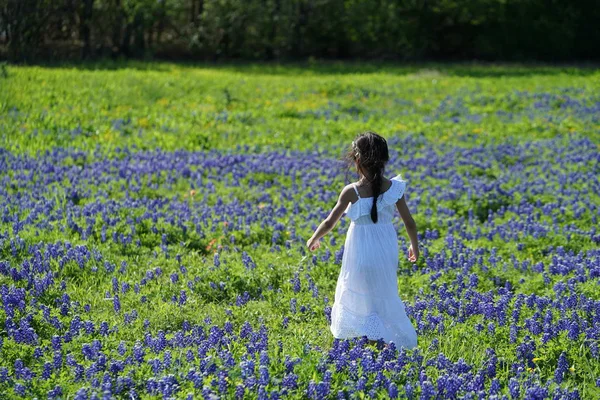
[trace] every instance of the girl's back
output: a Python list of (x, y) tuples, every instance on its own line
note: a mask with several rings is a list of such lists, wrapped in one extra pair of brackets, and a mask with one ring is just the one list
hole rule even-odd
[[(396, 203), (402, 196), (406, 187), (406, 182), (402, 180), (400, 174), (391, 179), (389, 188), (380, 195), (377, 200), (377, 224), (387, 224), (392, 222), (392, 219), (395, 214)], [(373, 200), (373, 196), (361, 197), (356, 184), (353, 184), (357, 199), (354, 203), (349, 203), (345, 212), (355, 224), (367, 224), (376, 225), (371, 216), (371, 212)]]

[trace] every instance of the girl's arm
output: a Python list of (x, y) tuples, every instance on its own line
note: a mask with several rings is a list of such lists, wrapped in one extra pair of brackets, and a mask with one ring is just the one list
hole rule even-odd
[(348, 204), (352, 200), (353, 196), (356, 196), (350, 185), (347, 185), (340, 193), (337, 203), (332, 210), (327, 218), (321, 222), (321, 223), (307, 242), (308, 248), (312, 251), (316, 250), (320, 245), (319, 240), (334, 228), (340, 218), (343, 214)]
[(405, 226), (405, 228), (409, 237), (411, 244), (408, 257), (411, 262), (416, 262), (419, 256), (419, 251), (417, 233), (417, 229), (416, 224), (409, 210), (403, 195), (396, 203), (397, 208), (400, 214)]

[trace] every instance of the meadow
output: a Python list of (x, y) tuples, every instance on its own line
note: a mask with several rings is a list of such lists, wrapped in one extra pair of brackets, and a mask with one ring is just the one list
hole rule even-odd
[[(0, 397), (5, 398), (92, 399), (96, 398), (375, 399), (600, 399), (600, 166), (600, 70), (566, 67), (340, 64), (203, 66), (132, 62), (37, 67), (7, 66), (0, 75)], [(334, 205), (340, 190), (357, 176), (340, 160), (354, 135), (369, 128), (387, 137), (390, 148), (389, 177), (401, 173), (408, 182), (406, 200), (418, 227), (422, 258), (414, 265), (406, 259), (408, 239), (398, 215), (396, 221), (401, 252), (398, 273), (399, 292), (419, 336), (417, 350), (371, 345), (363, 338), (335, 340), (327, 327), (349, 221), (345, 216), (315, 253), (307, 252), (305, 242)]]

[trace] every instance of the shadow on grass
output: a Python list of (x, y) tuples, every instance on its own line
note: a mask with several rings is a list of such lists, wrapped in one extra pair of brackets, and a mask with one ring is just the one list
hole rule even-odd
[(564, 74), (574, 76), (587, 76), (600, 73), (600, 63), (590, 63), (551, 64), (543, 63), (512, 63), (458, 62), (448, 63), (434, 62), (412, 63), (365, 61), (354, 60), (348, 61), (314, 61), (292, 62), (202, 62), (184, 61), (178, 62), (156, 61), (124, 60), (116, 61), (107, 59), (99, 61), (77, 63), (71, 62), (43, 63), (33, 65), (48, 68), (75, 69), (91, 71), (96, 70), (115, 70), (130, 69), (144, 71), (170, 72), (174, 69), (208, 69), (252, 75), (294, 76), (302, 75), (311, 76), (326, 75), (371, 74), (405, 75), (416, 74), (481, 78), (496, 77), (510, 77), (545, 76)]

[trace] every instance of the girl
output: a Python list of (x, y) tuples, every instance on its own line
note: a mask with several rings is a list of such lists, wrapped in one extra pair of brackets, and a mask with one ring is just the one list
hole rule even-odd
[(320, 246), (319, 240), (333, 228), (344, 212), (351, 218), (345, 242), (341, 269), (337, 283), (334, 303), (332, 308), (330, 330), (336, 339), (366, 336), (372, 344), (379, 339), (394, 343), (397, 347), (415, 348), (417, 344), (416, 332), (405, 311), (404, 304), (398, 295), (397, 275), (398, 259), (397, 233), (392, 223), (395, 205), (401, 215), (411, 243), (407, 258), (414, 263), (419, 257), (416, 225), (409, 211), (403, 195), (407, 184), (399, 175), (389, 180), (383, 176), (385, 165), (389, 158), (387, 143), (384, 138), (373, 132), (365, 132), (355, 139), (346, 158), (350, 163), (354, 163), (360, 178), (357, 182), (346, 186), (341, 192), (337, 203), (327, 218), (321, 223), (306, 244), (312, 252)]

